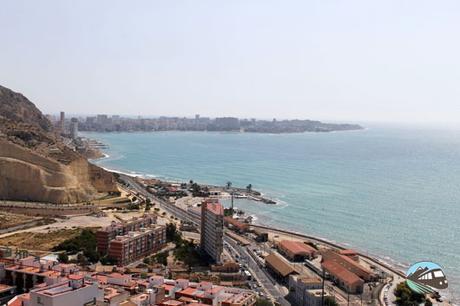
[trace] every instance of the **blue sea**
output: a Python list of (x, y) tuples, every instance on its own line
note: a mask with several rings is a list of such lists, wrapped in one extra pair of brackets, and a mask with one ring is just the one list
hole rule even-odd
[(272, 134), (194, 132), (108, 133), (83, 133), (88, 137), (100, 140), (110, 147), (105, 151), (110, 157), (95, 162), (104, 167), (128, 173), (146, 175), (159, 178), (224, 185), (228, 181), (241, 188), (251, 183), (253, 188), (278, 201), (278, 205), (270, 205), (239, 199), (235, 206), (257, 217), (257, 223), (293, 230), (325, 238), (379, 257), (403, 269), (418, 261), (434, 261), (443, 267), (450, 281), (450, 290), (455, 292), (455, 297), (460, 295), (460, 130), (447, 129), (371, 126), (364, 130), (332, 133)]

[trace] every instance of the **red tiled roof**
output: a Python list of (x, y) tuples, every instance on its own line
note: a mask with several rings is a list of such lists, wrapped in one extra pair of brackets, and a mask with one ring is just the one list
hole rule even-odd
[(287, 263), (281, 258), (274, 253), (271, 254), (265, 257), (266, 264), (267, 264), (272, 267), (272, 269), (276, 270), (277, 273), (284, 277), (285, 277), (292, 273), (296, 272), (294, 268), (289, 264)]
[(102, 284), (107, 284), (107, 280), (108, 280), (107, 276), (101, 275), (97, 275), (93, 276), (94, 279), (98, 281)]
[(174, 285), (162, 284), (164, 285), (162, 285), (165, 290), (167, 293), (173, 289), (174, 287)]
[(344, 255), (341, 255), (341, 258), (357, 269), (361, 270), (364, 273), (371, 274), (373, 273), (366, 268), (361, 265), (350, 258)]
[(231, 217), (227, 216), (228, 217), (224, 217), (224, 221), (233, 226), (238, 228), (240, 230), (247, 230), (249, 228), (249, 224), (241, 222)]
[(219, 215), (223, 215), (224, 213), (223, 206), (219, 203), (206, 203), (206, 209), (214, 214)]
[(109, 273), (109, 277), (114, 278), (125, 278), (129, 276), (127, 275), (126, 275), (119, 273), (115, 272), (110, 274)]
[(354, 250), (350, 249), (347, 249), (339, 251), (339, 254), (347, 256), (350, 256), (357, 255), (357, 252)]
[(282, 248), (287, 250), (292, 253), (297, 255), (306, 254), (313, 254), (317, 251), (314, 248), (300, 241), (284, 240), (283, 240), (279, 242), (279, 246)]
[(84, 278), (84, 276), (82, 275), (72, 274), (67, 277), (67, 278), (71, 280), (80, 280)]
[(212, 283), (207, 281), (201, 281), (199, 284), (202, 286), (207, 286), (212, 285)]
[(179, 293), (186, 296), (193, 297), (195, 296), (195, 291), (196, 293), (197, 289), (190, 287), (188, 287), (178, 292)]
[(322, 263), (323, 268), (331, 274), (342, 281), (348, 286), (352, 286), (364, 283), (364, 281), (357, 276), (357, 275), (349, 271), (337, 263), (331, 260), (327, 260)]

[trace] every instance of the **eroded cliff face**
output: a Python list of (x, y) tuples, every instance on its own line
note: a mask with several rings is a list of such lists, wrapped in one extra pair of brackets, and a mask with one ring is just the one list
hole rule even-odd
[(50, 123), (33, 104), (22, 95), (0, 86), (0, 199), (44, 202), (55, 203), (75, 203), (89, 201), (110, 192), (118, 191), (115, 180), (112, 174), (90, 163), (82, 156), (64, 145), (59, 136), (55, 134)]

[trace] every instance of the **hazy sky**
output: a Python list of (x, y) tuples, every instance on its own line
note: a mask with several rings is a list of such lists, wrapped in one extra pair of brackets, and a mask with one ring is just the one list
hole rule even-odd
[(460, 1), (349, 0), (288, 1), (251, 0), (205, 1), (196, 0), (134, 1), (67, 1), (3, 0), (0, 7), (0, 84), (25, 94), (46, 113), (56, 113), (61, 110), (71, 113), (97, 113), (143, 115), (170, 115), (191, 116), (197, 113), (210, 116), (232, 115), (242, 117), (273, 118), (303, 118), (358, 121), (366, 120), (413, 122), (460, 122)]

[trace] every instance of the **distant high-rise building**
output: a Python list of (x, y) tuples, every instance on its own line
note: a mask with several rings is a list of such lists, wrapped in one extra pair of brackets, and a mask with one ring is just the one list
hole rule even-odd
[(61, 111), (60, 114), (59, 129), (60, 127), (61, 133), (63, 133), (65, 132), (65, 112)]
[(86, 124), (88, 125), (92, 125), (96, 123), (97, 118), (95, 117), (87, 117), (86, 120)]
[(72, 139), (76, 139), (78, 136), (78, 119), (76, 118), (71, 118), (70, 133)]
[(221, 262), (221, 257), (223, 250), (223, 223), (224, 215), (223, 206), (217, 201), (206, 200), (202, 203), (201, 210), (201, 241), (200, 239), (201, 248), (207, 255), (216, 262), (219, 263)]
[(219, 118), (216, 118), (215, 121), (216, 128), (220, 130), (239, 130), (240, 128), (240, 122), (238, 118), (230, 117), (223, 117)]
[(108, 120), (108, 116), (104, 114), (98, 114), (96, 118), (97, 123), (100, 124), (106, 124)]

